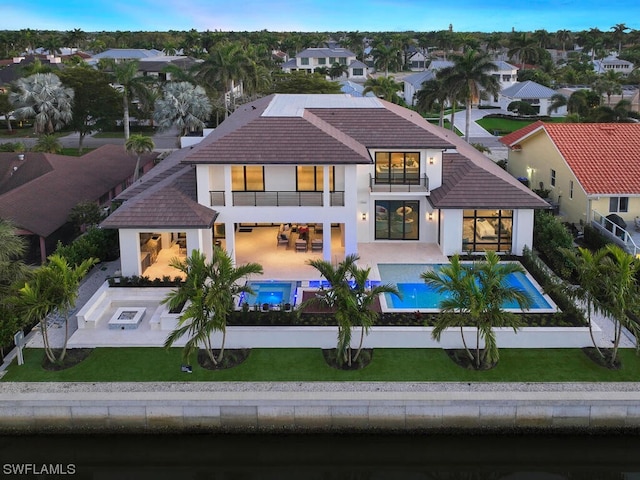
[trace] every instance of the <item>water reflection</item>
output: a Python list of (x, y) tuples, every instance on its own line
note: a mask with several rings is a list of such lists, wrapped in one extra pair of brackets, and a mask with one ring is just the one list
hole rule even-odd
[[(457, 435), (339, 435), (335, 434), (311, 435), (204, 435), (174, 435), (8, 436), (0, 437), (0, 456), (4, 475), (8, 474), (7, 465), (32, 464), (36, 467), (48, 464), (74, 465), (74, 478), (117, 479), (126, 478), (244, 480), (300, 479), (321, 480), (365, 480), (398, 479), (417, 480), (498, 479), (502, 480), (619, 479), (640, 479), (640, 435), (489, 435), (479, 434)], [(40, 478), (58, 478), (53, 475)]]

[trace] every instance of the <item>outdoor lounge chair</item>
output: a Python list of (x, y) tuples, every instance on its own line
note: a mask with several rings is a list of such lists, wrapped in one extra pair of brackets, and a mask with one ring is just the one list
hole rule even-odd
[(296, 252), (306, 252), (307, 250), (307, 241), (302, 239), (297, 239), (295, 243), (295, 246)]

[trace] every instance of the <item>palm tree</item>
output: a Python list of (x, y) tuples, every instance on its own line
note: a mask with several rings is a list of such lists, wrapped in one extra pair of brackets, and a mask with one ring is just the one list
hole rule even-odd
[[(60, 363), (65, 359), (68, 336), (68, 320), (70, 311), (75, 305), (78, 295), (78, 289), (80, 281), (98, 260), (94, 258), (88, 258), (78, 265), (71, 266), (67, 260), (58, 254), (48, 256), (48, 263), (33, 271), (30, 278), (18, 292), (14, 301), (25, 322), (39, 321), (44, 344), (45, 354), (50, 363)], [(52, 313), (61, 314), (65, 325), (65, 334), (63, 346), (58, 356), (49, 342), (48, 333), (47, 316)]]
[(52, 153), (56, 154), (62, 152), (62, 145), (59, 139), (56, 135), (50, 134), (40, 135), (31, 151), (47, 153)]
[(625, 36), (627, 30), (631, 29), (623, 23), (617, 24), (611, 27), (612, 33), (613, 38), (617, 41), (618, 45), (618, 55), (620, 55), (622, 48), (622, 42)]
[(439, 126), (444, 127), (444, 113), (447, 102), (449, 98), (449, 92), (448, 85), (438, 77), (438, 78), (427, 81), (422, 84), (422, 88), (416, 93), (416, 110), (423, 114), (430, 112), (436, 107), (439, 109)]
[(191, 131), (201, 131), (205, 125), (205, 121), (212, 112), (212, 106), (203, 88), (199, 86), (195, 86), (188, 82), (169, 82), (163, 88), (163, 97), (155, 102), (155, 107), (154, 120), (158, 125), (160, 129), (167, 129), (173, 126), (179, 127), (181, 135), (186, 135)]
[(374, 59), (374, 65), (377, 70), (385, 72), (385, 77), (387, 77), (390, 70), (396, 71), (400, 64), (400, 52), (398, 48), (392, 45), (387, 45), (383, 43), (380, 43), (370, 52)]
[(337, 63), (332, 64), (329, 70), (329, 76), (333, 79), (341, 78), (344, 74), (348, 72), (348, 66), (344, 64), (342, 64), (335, 62)]
[[(309, 304), (320, 303), (335, 310), (335, 316), (338, 326), (338, 340), (336, 350), (336, 358), (339, 365), (346, 363), (350, 366), (353, 360), (357, 359), (362, 347), (363, 338), (377, 317), (377, 313), (371, 310), (371, 306), (380, 293), (391, 293), (399, 296), (397, 289), (391, 285), (381, 285), (367, 290), (366, 284), (370, 272), (370, 268), (359, 268), (356, 263), (359, 258), (356, 254), (346, 255), (344, 260), (335, 267), (329, 262), (321, 259), (308, 260), (308, 264), (315, 268), (329, 283), (329, 287), (320, 291), (315, 297), (305, 302), (300, 306), (299, 311), (303, 311)], [(351, 347), (352, 331), (355, 326), (361, 326), (361, 339), (356, 355), (352, 356)]]
[(24, 278), (28, 271), (26, 266), (22, 258), (26, 250), (26, 245), (23, 237), (16, 233), (16, 228), (9, 220), (0, 219), (0, 304), (4, 304), (8, 292), (9, 286), (15, 282)]
[(141, 134), (133, 134), (125, 141), (125, 150), (129, 153), (135, 153), (137, 156), (133, 179), (134, 183), (138, 179), (140, 166), (141, 155), (152, 152), (155, 147), (155, 145), (152, 138)]
[(603, 287), (603, 298), (601, 299), (603, 308), (614, 321), (614, 335), (612, 352), (609, 359), (611, 367), (616, 365), (617, 354), (622, 335), (623, 327), (627, 328), (638, 339), (639, 330), (638, 324), (630, 317), (630, 311), (638, 308), (638, 296), (639, 292), (637, 278), (640, 267), (640, 263), (635, 258), (617, 245), (610, 244), (605, 247), (606, 253), (603, 259), (601, 275), (599, 279)]
[(555, 112), (560, 108), (567, 105), (567, 98), (564, 94), (557, 93), (553, 95), (552, 96), (550, 100), (551, 102), (548, 109), (550, 113)]
[(201, 83), (221, 92), (224, 97), (225, 111), (225, 119), (235, 109), (236, 83), (242, 84), (245, 80), (249, 80), (252, 75), (256, 72), (254, 60), (247, 55), (246, 50), (240, 43), (227, 41), (219, 43), (199, 67), (196, 77)]
[(564, 30), (558, 30), (555, 35), (556, 39), (556, 40), (560, 42), (562, 46), (562, 51), (565, 52), (566, 50), (566, 43), (572, 40), (573, 36), (571, 31), (566, 29)]
[(58, 76), (51, 73), (43, 73), (16, 80), (16, 87), (10, 94), (10, 101), (16, 107), (13, 115), (17, 118), (34, 118), (34, 130), (36, 134), (47, 133), (52, 133), (71, 119), (72, 113), (72, 103), (75, 92), (71, 89), (63, 86)]
[(526, 69), (526, 63), (537, 63), (540, 57), (540, 47), (534, 38), (529, 38), (526, 32), (516, 34), (510, 39), (511, 47), (508, 51), (509, 59), (515, 56), (522, 65), (522, 70)]
[[(517, 272), (524, 273), (523, 269), (519, 264), (510, 262), (500, 263), (500, 257), (494, 252), (488, 251), (484, 260), (470, 265), (461, 264), (457, 255), (452, 258), (451, 265), (440, 270), (424, 272), (421, 277), (430, 286), (442, 293), (446, 293), (449, 297), (442, 300), (440, 307), (443, 313), (439, 318), (432, 334), (433, 338), (438, 339), (446, 328), (455, 326), (460, 327), (465, 351), (477, 369), (486, 364), (493, 364), (499, 360), (499, 352), (493, 328), (508, 326), (517, 331), (521, 323), (517, 315), (504, 310), (504, 303), (515, 301), (522, 310), (529, 308), (532, 301), (528, 293), (506, 283), (506, 277)], [(475, 355), (467, 346), (464, 337), (463, 328), (465, 324), (476, 327)], [(485, 342), (482, 354), (480, 350), (481, 339)]]
[(562, 252), (566, 255), (573, 268), (578, 284), (573, 288), (568, 290), (569, 294), (583, 302), (586, 308), (587, 320), (589, 328), (590, 337), (595, 348), (600, 357), (604, 358), (603, 354), (598, 347), (593, 334), (592, 317), (592, 312), (599, 312), (603, 310), (600, 301), (602, 289), (602, 283), (601, 279), (602, 271), (602, 265), (604, 258), (608, 253), (605, 249), (600, 249), (594, 253), (590, 250), (579, 246), (577, 250), (562, 248)]
[(398, 93), (402, 90), (403, 86), (395, 81), (393, 76), (389, 77), (372, 77), (367, 79), (364, 84), (363, 96), (369, 92), (373, 92), (378, 98), (381, 98), (395, 104), (400, 104), (402, 100)]
[(106, 61), (102, 61), (102, 67), (110, 72), (116, 87), (122, 94), (123, 110), (123, 124), (125, 141), (129, 139), (130, 133), (130, 109), (129, 111), (130, 102), (135, 99), (144, 99), (148, 92), (150, 80), (149, 77), (138, 76), (139, 66), (139, 62), (135, 60), (126, 61), (117, 63), (110, 59)]
[[(176, 289), (169, 293), (162, 303), (167, 304), (172, 308), (176, 308), (188, 302), (179, 318), (178, 326), (166, 339), (164, 346), (168, 348), (186, 334), (188, 338), (183, 351), (183, 358), (188, 359), (192, 353), (203, 344), (211, 361), (216, 365), (223, 360), (227, 318), (234, 308), (234, 300), (241, 292), (253, 293), (249, 286), (237, 284), (240, 280), (254, 274), (263, 274), (263, 267), (256, 263), (250, 263), (235, 267), (232, 259), (225, 250), (215, 246), (210, 263), (204, 254), (194, 249), (184, 262), (175, 257), (169, 264), (186, 275), (185, 281)], [(211, 335), (217, 331), (222, 332), (222, 340), (218, 358), (214, 356), (211, 343)]]
[(0, 116), (4, 116), (7, 126), (8, 131), (12, 132), (11, 116), (13, 112), (14, 108), (9, 99), (9, 92), (0, 92)]
[(636, 120), (630, 117), (631, 107), (631, 101), (624, 99), (618, 102), (614, 107), (605, 106), (601, 106), (592, 111), (588, 120), (598, 123), (630, 123)]
[(465, 140), (469, 141), (469, 128), (471, 120), (471, 110), (474, 99), (480, 98), (481, 90), (485, 91), (488, 95), (497, 95), (500, 89), (499, 81), (490, 73), (497, 70), (497, 66), (491, 60), (487, 54), (478, 52), (474, 50), (467, 50), (461, 55), (457, 55), (453, 57), (454, 65), (442, 72), (444, 81), (451, 85), (452, 89), (459, 91), (466, 104)]

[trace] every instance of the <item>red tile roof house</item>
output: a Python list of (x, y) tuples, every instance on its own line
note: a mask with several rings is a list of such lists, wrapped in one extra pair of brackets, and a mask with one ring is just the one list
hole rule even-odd
[[(513, 176), (527, 178), (533, 188), (543, 187), (550, 190), (550, 197), (559, 207), (559, 212), (563, 219), (574, 224), (595, 222), (599, 226), (608, 226), (615, 230), (604, 218), (613, 213), (620, 215), (629, 226), (626, 230), (634, 230), (634, 220), (640, 213), (640, 124), (581, 124), (573, 123), (561, 124), (537, 122), (503, 137), (499, 140), (509, 147), (508, 170)], [(623, 236), (621, 231), (617, 237)]]
[[(132, 183), (136, 158), (125, 152), (122, 145), (105, 145), (80, 157), (31, 152), (19, 153), (0, 153), (0, 218), (11, 220), (18, 228), (20, 233), (33, 237), (34, 250), (38, 250), (41, 261), (45, 260), (47, 255), (51, 253), (58, 240), (65, 237), (69, 213), (79, 202), (94, 201), (102, 205), (109, 205), (112, 199)], [(146, 173), (152, 166), (158, 153), (152, 153), (141, 157), (141, 170)]]
[[(174, 245), (181, 238), (186, 240), (186, 251), (197, 249), (209, 255), (223, 231), (225, 248), (235, 258), (243, 253), (237, 242), (238, 227), (251, 225), (255, 239), (250, 248), (255, 251), (279, 248), (302, 267), (308, 259), (291, 244), (280, 246), (280, 231), (261, 246), (258, 232), (303, 224), (314, 225), (311, 232), (319, 258), (338, 262), (344, 255), (356, 254), (364, 245), (437, 249), (443, 255), (491, 250), (521, 254), (524, 247), (532, 244), (534, 210), (549, 205), (478, 151), (447, 130), (432, 125), (412, 111), (375, 98), (358, 98), (345, 95), (275, 95), (265, 97), (237, 109), (227, 120), (195, 146), (178, 150), (117, 199), (125, 201), (101, 225), (119, 230), (122, 275), (142, 275), (149, 265), (143, 242), (153, 235), (165, 246)], [(340, 251), (332, 243), (332, 231), (340, 236)]]

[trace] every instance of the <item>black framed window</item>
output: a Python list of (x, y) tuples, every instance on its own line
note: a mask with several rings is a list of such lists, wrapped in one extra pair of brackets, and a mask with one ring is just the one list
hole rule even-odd
[(494, 251), (510, 251), (512, 243), (513, 210), (464, 210), (463, 215), (463, 229), (462, 250), (476, 252), (491, 250)]
[[(296, 185), (297, 191), (323, 191), (324, 177), (324, 166), (296, 166)], [(335, 191), (335, 167), (331, 166), (329, 169), (329, 185), (330, 191)]]
[(420, 180), (420, 154), (416, 152), (376, 152), (375, 159), (375, 179), (376, 183), (389, 184), (419, 184)]
[(390, 200), (380, 200), (375, 202), (375, 239), (380, 240), (419, 240), (419, 221), (420, 217), (419, 206), (419, 201), (411, 200), (402, 201)]
[(231, 166), (232, 180), (232, 191), (264, 191), (264, 166), (252, 166), (247, 165), (243, 166)]

